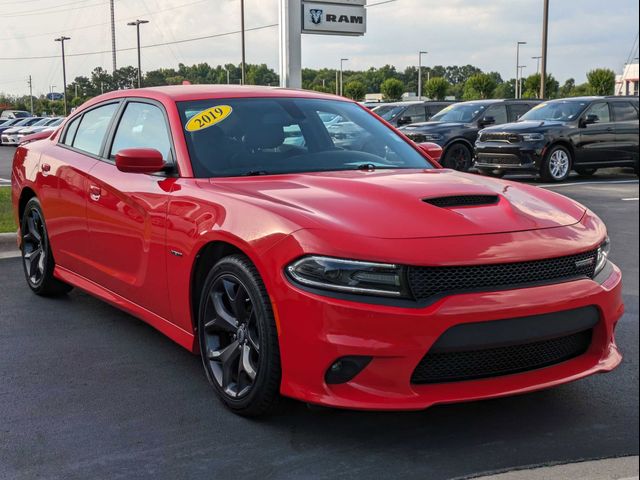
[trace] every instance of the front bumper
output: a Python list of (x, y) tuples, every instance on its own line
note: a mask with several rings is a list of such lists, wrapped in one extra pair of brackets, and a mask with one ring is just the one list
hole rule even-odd
[(1, 139), (1, 143), (4, 145), (18, 145), (19, 141), (18, 135), (16, 134), (9, 134), (11, 135), (2, 134)]
[[(319, 295), (294, 286), (282, 273), (269, 285), (279, 332), (282, 370), (281, 394), (304, 401), (334, 407), (380, 410), (418, 410), (437, 404), (477, 400), (524, 393), (551, 387), (615, 368), (622, 359), (615, 342), (614, 329), (624, 310), (620, 270), (611, 263), (605, 276), (598, 281), (583, 279), (564, 283), (494, 292), (469, 293), (449, 296), (423, 308), (408, 308), (379, 304), (375, 305)], [(411, 378), (416, 367), (428, 351), (448, 329), (459, 325), (549, 314), (592, 306), (599, 312), (599, 321), (593, 329), (591, 343), (586, 352), (572, 359), (547, 367), (520, 373), (473, 380), (431, 384), (413, 384)], [(326, 384), (325, 373), (336, 360), (346, 356), (362, 356), (373, 357), (369, 364), (349, 382), (341, 384)]]
[(477, 142), (475, 149), (476, 155), (475, 168), (482, 168), (506, 171), (539, 171), (546, 148), (546, 144), (542, 143), (521, 144), (517, 145), (494, 142)]

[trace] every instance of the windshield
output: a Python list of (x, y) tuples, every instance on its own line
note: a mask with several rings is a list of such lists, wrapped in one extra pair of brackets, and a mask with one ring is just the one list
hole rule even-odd
[(406, 108), (402, 105), (385, 105), (383, 106), (379, 106), (373, 109), (375, 113), (387, 121), (393, 120), (397, 116)]
[(34, 127), (40, 126), (44, 126), (47, 125), (51, 122), (51, 118), (44, 118), (40, 120), (30, 125)]
[(211, 177), (276, 174), (303, 172), (369, 169), (418, 169), (433, 168), (418, 151), (394, 132), (356, 104), (342, 101), (292, 98), (244, 98), (240, 99), (216, 99), (178, 103), (182, 122), (195, 176), (207, 178)]
[(555, 101), (553, 102), (543, 103), (536, 106), (521, 117), (518, 121), (553, 121), (568, 122), (577, 119), (589, 103), (588, 102), (572, 101)]
[(454, 122), (465, 123), (471, 122), (483, 112), (485, 111), (488, 105), (473, 103), (461, 103), (459, 104), (451, 105), (445, 108), (431, 118), (430, 121)]

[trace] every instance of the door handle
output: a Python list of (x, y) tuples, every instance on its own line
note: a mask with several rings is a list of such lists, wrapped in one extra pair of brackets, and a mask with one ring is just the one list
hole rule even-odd
[(93, 185), (89, 187), (89, 195), (92, 201), (99, 201), (101, 197), (101, 188)]

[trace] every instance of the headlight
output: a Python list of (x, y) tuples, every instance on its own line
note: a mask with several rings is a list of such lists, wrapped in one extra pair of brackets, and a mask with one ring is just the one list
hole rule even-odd
[(607, 262), (610, 251), (610, 240), (608, 236), (603, 243), (602, 243), (598, 249), (597, 257), (597, 261), (595, 271), (595, 275), (601, 272), (604, 268)]
[(525, 134), (521, 134), (522, 140), (525, 142), (533, 142), (540, 141), (544, 140), (544, 135), (539, 133), (523, 133)]
[(392, 297), (408, 297), (408, 290), (405, 285), (403, 267), (395, 265), (317, 256), (309, 256), (301, 259), (286, 267), (286, 271), (293, 280), (307, 287), (346, 293)]
[(442, 135), (441, 134), (431, 133), (424, 133), (426, 134), (422, 134), (424, 141), (437, 141), (442, 139)]

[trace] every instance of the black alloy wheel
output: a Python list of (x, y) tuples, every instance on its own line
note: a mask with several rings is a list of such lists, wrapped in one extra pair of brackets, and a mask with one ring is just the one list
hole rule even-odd
[(35, 197), (27, 201), (21, 221), (21, 249), (24, 271), (28, 286), (37, 294), (44, 296), (61, 294), (70, 291), (72, 287), (54, 278), (53, 273), (55, 265), (49, 242), (47, 230), (40, 203)]
[(270, 303), (263, 284), (254, 266), (243, 256), (236, 255), (222, 259), (213, 269), (206, 280), (199, 311), (198, 334), (202, 359), (208, 378), (224, 402), (235, 412), (249, 416), (261, 415), (271, 410), (277, 404), (280, 382), (280, 368), (276, 329)]
[(461, 143), (455, 143), (446, 150), (442, 163), (442, 167), (449, 168), (464, 172), (468, 171), (472, 164), (472, 152), (467, 146)]

